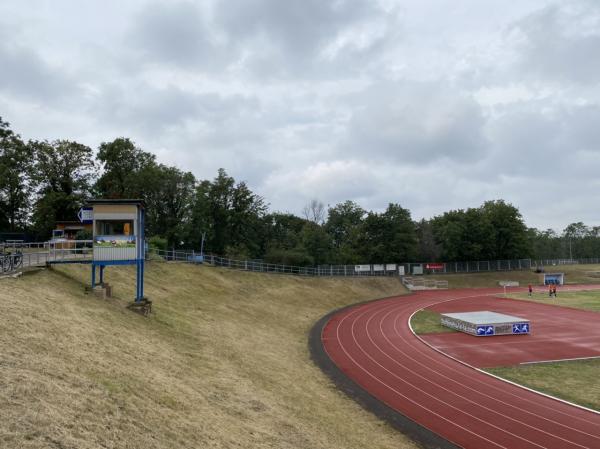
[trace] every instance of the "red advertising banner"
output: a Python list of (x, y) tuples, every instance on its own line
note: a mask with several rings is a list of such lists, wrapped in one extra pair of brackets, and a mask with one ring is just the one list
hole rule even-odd
[(425, 265), (426, 270), (427, 269), (431, 269), (433, 270), (438, 269), (442, 269), (444, 268), (444, 264), (442, 263), (429, 263)]

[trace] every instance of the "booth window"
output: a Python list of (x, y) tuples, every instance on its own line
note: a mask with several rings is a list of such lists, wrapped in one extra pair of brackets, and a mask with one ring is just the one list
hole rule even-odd
[(104, 220), (97, 223), (99, 235), (123, 235), (128, 236), (133, 235), (133, 220)]

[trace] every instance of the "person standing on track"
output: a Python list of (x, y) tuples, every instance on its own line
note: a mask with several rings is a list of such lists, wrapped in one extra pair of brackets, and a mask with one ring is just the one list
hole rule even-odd
[(550, 299), (552, 296), (553, 291), (552, 288), (552, 284), (548, 284), (548, 290)]
[(556, 284), (554, 284), (552, 289), (554, 297), (556, 298), (557, 296), (557, 289)]
[(532, 286), (530, 283), (528, 286), (528, 296), (531, 297), (532, 295)]

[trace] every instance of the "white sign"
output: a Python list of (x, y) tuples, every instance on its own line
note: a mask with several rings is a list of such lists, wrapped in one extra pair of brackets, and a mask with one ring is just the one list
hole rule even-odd
[(78, 217), (80, 221), (81, 222), (85, 224), (89, 224), (93, 223), (93, 209), (91, 208), (81, 208), (78, 213)]
[(398, 268), (398, 271), (400, 276), (404, 276), (405, 274), (405, 269), (404, 265), (400, 265)]
[(373, 271), (384, 271), (384, 265), (382, 264), (377, 264), (373, 265)]
[(395, 271), (396, 269), (396, 264), (386, 264), (386, 268), (385, 266), (386, 271)]
[(371, 266), (369, 265), (355, 265), (355, 272), (370, 272), (371, 270)]

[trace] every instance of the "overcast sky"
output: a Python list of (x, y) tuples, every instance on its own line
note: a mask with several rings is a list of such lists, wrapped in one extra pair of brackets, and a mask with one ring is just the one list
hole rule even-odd
[(390, 201), (410, 209), (414, 218), (430, 217), (450, 209), (479, 206), (485, 200), (504, 198), (519, 208), (529, 226), (560, 229), (574, 220), (600, 226), (600, 1), (486, 0), (339, 0), (105, 1), (57, 0), (1, 0), (0, 5), (0, 114), (24, 139), (73, 139), (92, 147), (120, 136), (129, 137), (145, 150), (155, 153), (160, 161), (193, 172), (199, 179), (213, 179), (219, 166), (266, 198), (272, 209), (297, 213), (312, 197), (331, 205), (351, 198), (369, 210), (383, 210)]

